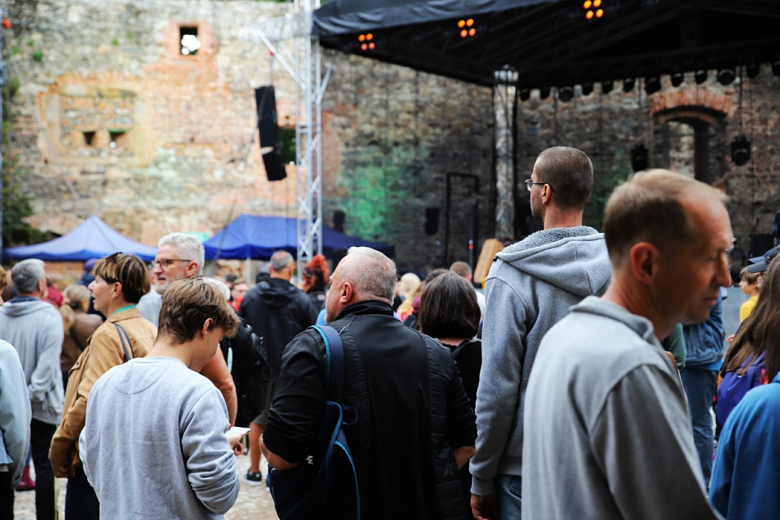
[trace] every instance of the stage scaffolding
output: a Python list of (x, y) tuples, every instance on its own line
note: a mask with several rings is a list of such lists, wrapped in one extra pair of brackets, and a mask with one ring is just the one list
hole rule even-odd
[[(321, 254), (323, 245), (322, 234), (323, 225), (322, 212), (322, 138), (321, 103), (333, 66), (332, 61), (323, 79), (319, 38), (312, 35), (312, 12), (320, 7), (320, 0), (293, 0), (293, 11), (285, 16), (244, 24), (244, 38), (249, 41), (264, 44), (296, 83), (295, 112), (296, 129), (297, 211), (297, 257), (299, 273), (315, 254)], [(284, 40), (293, 40), (292, 52), (285, 45)]]

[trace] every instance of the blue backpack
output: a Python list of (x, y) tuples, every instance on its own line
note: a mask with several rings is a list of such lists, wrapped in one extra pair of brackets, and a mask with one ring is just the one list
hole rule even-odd
[(357, 476), (352, 455), (344, 431), (344, 426), (352, 423), (345, 423), (342, 403), (344, 384), (344, 351), (342, 342), (336, 330), (332, 326), (310, 326), (321, 335), (325, 346), (327, 365), (325, 410), (311, 454), (304, 461), (291, 470), (276, 470), (269, 465), (268, 480), (276, 511), (281, 520), (306, 520), (326, 517), (327, 513), (336, 514), (338, 518), (360, 520), (360, 506)]
[[(720, 433), (729, 415), (750, 389), (767, 383), (765, 373), (764, 352), (754, 362), (751, 357), (743, 363), (739, 370), (732, 372), (727, 372), (717, 390), (716, 423), (716, 431)], [(749, 365), (747, 369), (743, 375), (738, 375), (746, 365)]]

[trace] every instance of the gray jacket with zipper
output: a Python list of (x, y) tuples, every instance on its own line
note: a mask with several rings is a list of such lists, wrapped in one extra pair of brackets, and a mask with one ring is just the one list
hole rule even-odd
[(483, 361), (476, 403), (477, 427), (477, 450), (470, 467), (473, 477), (472, 494), (487, 495), (495, 492), (494, 478), (499, 475), (520, 476), (522, 471), (523, 417), (525, 392), (540, 342), (547, 331), (569, 313), (569, 308), (588, 296), (604, 294), (609, 283), (611, 270), (604, 238), (594, 228), (584, 227), (557, 228), (540, 231), (505, 249), (497, 255), (486, 282), (487, 309), (483, 322)]

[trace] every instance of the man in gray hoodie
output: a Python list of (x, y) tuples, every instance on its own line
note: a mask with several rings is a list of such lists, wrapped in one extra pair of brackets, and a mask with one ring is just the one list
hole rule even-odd
[(55, 504), (54, 475), (48, 457), (49, 446), (53, 435), (60, 421), (63, 408), (64, 396), (60, 366), (61, 349), (64, 337), (63, 322), (60, 314), (54, 306), (41, 300), (47, 290), (46, 277), (43, 261), (31, 259), (17, 263), (12, 270), (12, 280), (18, 295), (0, 308), (0, 339), (5, 340), (16, 348), (23, 368), (32, 410), (31, 431), (32, 454), (36, 477), (36, 514), (38, 520), (55, 518)]
[(523, 453), (524, 497), (522, 515), (532, 519), (637, 520), (703, 520), (719, 518), (706, 501), (702, 471), (694, 445), (682, 381), (659, 343), (678, 323), (689, 324), (704, 321), (718, 298), (720, 287), (731, 284), (727, 255), (733, 236), (722, 192), (672, 171), (657, 170), (638, 175), (614, 191), (607, 205), (604, 223), (605, 235), (613, 270), (612, 282), (602, 298), (589, 297), (549, 331), (542, 342), (527, 389), (525, 416), (526, 430)]
[(543, 221), (544, 229), (509, 247), (497, 255), (486, 281), (487, 307), (483, 322), (483, 360), (476, 406), (478, 435), (476, 456), (471, 460), (472, 486), (472, 511), (476, 519), (494, 517), (497, 509), (503, 519), (520, 518), (524, 399), (530, 374), (542, 337), (556, 323), (569, 313), (569, 308), (587, 296), (604, 293), (610, 278), (610, 265), (603, 236), (593, 228), (582, 226), (583, 210), (589, 198), (593, 182), (593, 167), (587, 155), (575, 148), (553, 147), (541, 153), (526, 184), (529, 190), (532, 214)]

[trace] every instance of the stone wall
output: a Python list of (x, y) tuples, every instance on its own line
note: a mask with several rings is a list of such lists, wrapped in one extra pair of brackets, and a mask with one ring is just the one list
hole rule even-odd
[[(294, 167), (285, 181), (267, 182), (256, 137), (248, 149), (255, 123), (254, 87), (275, 84), (280, 126), (294, 127), (294, 83), (263, 45), (246, 42), (241, 29), (245, 22), (282, 15), (286, 4), (245, 0), (28, 0), (12, 3), (13, 36), (7, 46), (10, 75), (20, 75), (25, 83), (12, 101), (11, 145), (6, 156), (24, 176), (23, 190), (35, 197), (35, 226), (58, 233), (68, 232), (93, 212), (124, 234), (151, 245), (167, 231), (215, 232), (240, 213), (295, 216), (296, 211)], [(424, 269), (445, 263), (445, 241), (451, 260), (467, 259), (470, 212), (476, 208), (477, 245), (493, 234), (493, 124), (492, 90), (355, 56), (324, 51), (323, 68), (333, 61), (335, 67), (323, 101), (324, 221), (331, 224), (335, 210), (345, 212), (347, 234), (396, 245), (398, 267)], [(631, 147), (642, 141), (650, 148), (652, 167), (671, 167), (727, 190), (735, 231), (745, 249), (749, 232), (768, 232), (769, 220), (778, 207), (777, 113), (780, 90), (777, 79), (766, 65), (757, 79), (744, 81), (743, 131), (753, 140), (753, 162), (737, 168), (729, 157), (729, 143), (739, 131), (738, 85), (722, 87), (713, 79), (698, 87), (689, 73), (682, 88), (673, 88), (665, 76), (663, 90), (648, 99), (640, 85), (625, 94), (617, 81), (613, 93), (602, 95), (599, 84), (589, 97), (579, 91), (570, 103), (539, 99), (537, 90), (517, 107), (516, 177), (520, 183), (530, 175), (537, 154), (555, 144), (580, 147), (593, 159), (597, 179), (585, 222), (600, 227), (604, 204), (612, 188), (631, 174)], [(519, 185), (516, 232), (518, 238), (539, 227), (529, 215), (526, 191)], [(183, 56), (179, 49), (180, 27), (197, 27), (202, 46), (197, 55)], [(425, 234), (426, 208), (440, 210), (436, 234)], [(70, 178), (81, 197), (70, 196), (62, 176)], [(445, 213), (448, 173), (451, 183), (450, 214)]]

